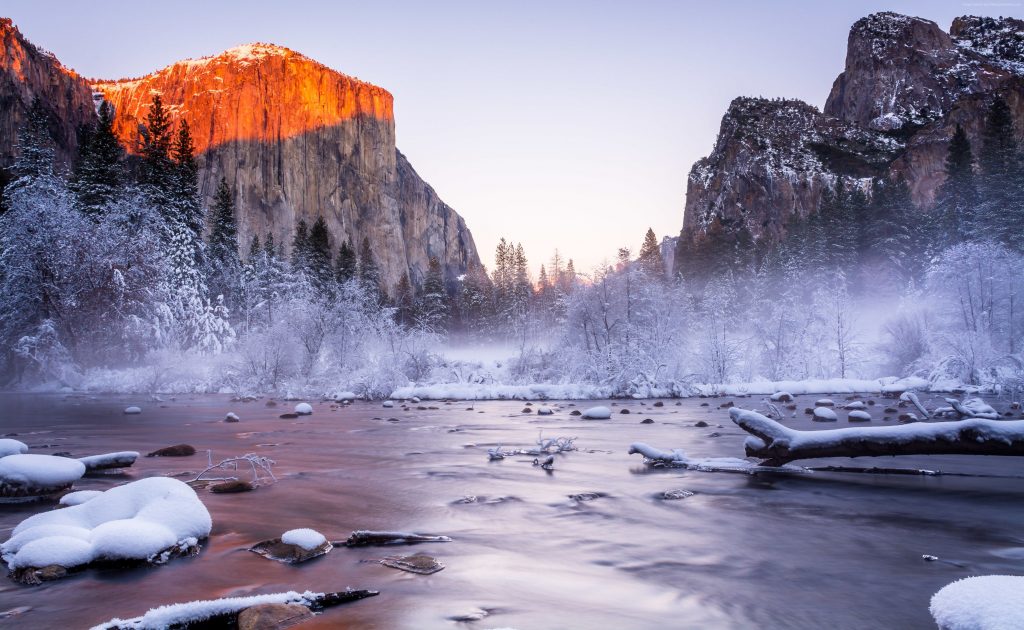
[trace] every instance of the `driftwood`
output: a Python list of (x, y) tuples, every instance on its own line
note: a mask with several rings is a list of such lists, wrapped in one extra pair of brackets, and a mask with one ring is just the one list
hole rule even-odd
[(819, 431), (803, 431), (791, 429), (756, 412), (735, 408), (730, 410), (730, 419), (751, 435), (745, 442), (746, 456), (764, 459), (761, 464), (765, 466), (779, 466), (792, 461), (813, 458), (950, 454), (1024, 456), (1024, 421), (1006, 421), (971, 419), (951, 422), (917, 423), (899, 426), (850, 428)]
[(436, 542), (451, 542), (451, 538), (447, 536), (407, 532), (385, 531), (358, 530), (353, 532), (347, 540), (332, 542), (337, 546), (357, 547), (362, 546), (397, 545), (407, 545)]

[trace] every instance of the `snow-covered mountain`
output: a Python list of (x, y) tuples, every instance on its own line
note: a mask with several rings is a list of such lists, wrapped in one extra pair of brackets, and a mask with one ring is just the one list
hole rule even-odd
[(805, 217), (817, 210), (823, 192), (841, 178), (855, 184), (868, 178), (899, 174), (907, 179), (914, 202), (928, 208), (943, 178), (947, 145), (957, 124), (962, 124), (974, 146), (978, 148), (985, 115), (992, 97), (998, 93), (1006, 100), (1015, 119), (1017, 134), (1024, 132), (1024, 21), (1008, 18), (957, 17), (948, 34), (932, 21), (890, 13), (877, 13), (857, 21), (850, 30), (845, 70), (836, 79), (823, 111), (797, 100), (734, 99), (723, 118), (713, 153), (694, 164), (689, 175), (681, 243), (700, 242), (710, 231), (747, 232), (756, 240), (785, 238), (787, 221), (794, 215)]
[(476, 247), (465, 221), (426, 184), (396, 147), (392, 95), (384, 89), (342, 74), (290, 49), (268, 44), (244, 45), (210, 57), (178, 62), (139, 79), (88, 82), (32, 46), (8, 20), (0, 24), (0, 36), (5, 45), (0, 63), (0, 167), (10, 163), (14, 138), (33, 95), (40, 94), (55, 115), (55, 135), (66, 159), (74, 150), (74, 127), (93, 118), (92, 98), (108, 100), (115, 108), (115, 131), (130, 154), (140, 150), (140, 124), (144, 122), (155, 94), (160, 95), (174, 122), (187, 119), (194, 139), (200, 171), (200, 191), (208, 207), (223, 176), (234, 189), (239, 210), (239, 239), (245, 248), (252, 236), (273, 232), (276, 242), (288, 245), (296, 222), (303, 218), (311, 225), (321, 214), (325, 219), (335, 247), (348, 238), (357, 246), (368, 237), (389, 290), (407, 270), (415, 283), (425, 277), (430, 257), (438, 257), (450, 279), (465, 272), (468, 264), (478, 262)]

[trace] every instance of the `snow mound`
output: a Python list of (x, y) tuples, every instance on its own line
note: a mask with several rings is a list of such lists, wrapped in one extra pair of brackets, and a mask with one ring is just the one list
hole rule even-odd
[(830, 422), (837, 421), (837, 415), (833, 410), (826, 407), (819, 407), (814, 408), (813, 415), (813, 419), (820, 422)]
[(308, 528), (300, 528), (287, 531), (281, 537), (281, 542), (286, 544), (298, 546), (307, 551), (310, 551), (322, 545), (326, 542), (326, 537), (318, 531)]
[(69, 458), (35, 454), (16, 454), (0, 458), (0, 485), (7, 485), (24, 487), (50, 488), (70, 485), (85, 474), (86, 467), (81, 461)]
[(966, 578), (956, 581), (944, 587), (931, 598), (930, 612), (941, 630), (1014, 630), (1024, 627), (1024, 576), (1012, 576), (995, 575)]
[(609, 419), (611, 416), (611, 411), (608, 407), (602, 406), (596, 406), (587, 409), (582, 414), (582, 418), (587, 419)]
[(124, 414), (133, 415), (142, 413), (142, 409), (137, 406), (130, 406), (124, 409)]
[(60, 505), (69, 506), (79, 505), (99, 496), (103, 494), (103, 491), (95, 490), (83, 490), (81, 491), (71, 492), (62, 496), (59, 501)]
[(310, 415), (313, 413), (313, 409), (311, 405), (307, 403), (300, 403), (295, 406), (294, 411), (296, 414), (303, 415)]
[[(160, 555), (175, 548), (184, 551), (198, 546), (198, 540), (209, 535), (212, 525), (209, 513), (194, 491), (183, 482), (170, 478), (154, 477), (140, 480), (108, 490), (82, 503), (63, 509), (37, 514), (22, 521), (13, 531), (12, 537), (0, 546), (0, 554), (12, 570), (27, 567), (39, 568), (54, 564), (69, 568), (100, 560), (145, 560), (162, 563), (168, 556)], [(67, 459), (83, 467), (80, 461)]]
[(17, 440), (6, 438), (0, 439), (0, 457), (5, 457), (9, 455), (20, 454), (26, 453), (28, 449), (27, 445)]

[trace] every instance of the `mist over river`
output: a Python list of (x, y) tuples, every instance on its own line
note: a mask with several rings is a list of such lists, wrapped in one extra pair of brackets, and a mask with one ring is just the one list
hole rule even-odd
[[(83, 478), (73, 488), (103, 490), (138, 478), (203, 470), (210, 448), (214, 461), (250, 452), (273, 458), (278, 481), (249, 493), (219, 494), (196, 490), (214, 518), (213, 532), (198, 556), (135, 570), (90, 569), (33, 588), (0, 579), (0, 612), (25, 609), (0, 621), (0, 628), (80, 628), (174, 602), (291, 590), (336, 591), (348, 587), (380, 590), (380, 596), (326, 610), (301, 628), (788, 628), (807, 629), (934, 628), (927, 606), (931, 595), (953, 580), (971, 575), (1020, 573), (1024, 555), (1024, 483), (1024, 462), (1014, 458), (952, 456), (827, 460), (810, 464), (873, 465), (972, 473), (982, 476), (931, 476), (818, 473), (753, 475), (650, 468), (626, 449), (637, 440), (665, 449), (682, 447), (692, 457), (742, 457), (744, 434), (718, 405), (732, 399), (740, 408), (765, 409), (758, 397), (651, 401), (549, 402), (526, 405), (521, 401), (429, 402), (383, 409), (379, 402), (312, 402), (314, 415), (282, 420), (295, 403), (232, 402), (228, 396), (181, 396), (156, 402), (143, 397), (0, 394), (0, 434), (26, 442), (33, 453), (69, 452), (76, 457), (122, 450), (146, 452), (185, 442), (199, 452), (184, 458), (141, 458), (123, 474)], [(246, 551), (252, 544), (309, 526), (338, 541), (359, 529), (416, 531), (450, 536), (454, 541), (408, 547), (338, 548), (322, 558), (291, 567)], [(489, 462), (487, 448), (532, 448), (539, 435), (575, 437), (578, 451), (555, 455), (554, 471), (544, 471), (524, 455)], [(428, 553), (447, 567), (429, 577), (402, 572), (376, 562), (387, 554)], [(0, 505), (0, 538), (6, 540), (19, 521), (56, 504)], [(586, 421), (569, 412), (595, 404), (611, 406), (611, 420)], [(799, 412), (783, 422), (798, 429), (837, 428), (848, 423), (818, 424)], [(543, 404), (555, 409), (551, 417), (522, 412)], [(694, 495), (667, 501), (662, 492), (686, 490)], [(142, 415), (123, 415), (125, 406), (141, 405)], [(883, 425), (880, 399), (871, 426)], [(819, 397), (798, 396), (798, 410)], [(240, 423), (224, 423), (227, 412), (238, 413)], [(939, 398), (921, 397), (930, 409), (941, 403)]]

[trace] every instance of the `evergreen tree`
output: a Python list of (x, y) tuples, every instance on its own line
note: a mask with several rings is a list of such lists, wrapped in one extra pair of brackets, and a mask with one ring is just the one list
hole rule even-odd
[(310, 248), (309, 229), (305, 219), (299, 219), (295, 228), (295, 232), (292, 243), (291, 264), (293, 271), (301, 273), (308, 273), (310, 268)]
[(198, 169), (194, 156), (194, 148), (187, 120), (182, 119), (171, 152), (174, 165), (172, 184), (172, 194), (178, 218), (192, 233), (196, 245), (197, 265), (202, 263), (201, 243), (205, 224), (205, 218), (199, 198)]
[(332, 265), (332, 254), (330, 244), (330, 236), (325, 220), (322, 215), (317, 218), (309, 232), (309, 269), (315, 285), (322, 291), (327, 291), (331, 288), (334, 272)]
[(29, 109), (26, 122), (19, 130), (17, 147), (18, 151), (13, 166), (13, 170), (16, 177), (29, 179), (54, 174), (54, 162), (55, 156), (53, 144), (49, 130), (50, 122), (50, 113), (37, 94), (33, 100)]
[(373, 253), (368, 237), (364, 237), (361, 243), (358, 258), (358, 273), (360, 281), (363, 285), (375, 298), (379, 300), (381, 296), (381, 274)]
[(946, 179), (937, 191), (935, 207), (932, 211), (929, 229), (931, 245), (929, 249), (933, 254), (961, 241), (969, 239), (975, 230), (975, 211), (978, 200), (974, 174), (973, 156), (969, 140), (962, 126), (958, 124), (949, 144), (945, 164)]
[(351, 241), (343, 241), (339, 248), (336, 261), (335, 272), (336, 278), (339, 284), (343, 284), (356, 277), (358, 269), (356, 253), (350, 242)]
[(993, 102), (989, 110), (984, 130), (982, 147), (978, 159), (980, 170), (979, 190), (982, 198), (981, 210), (977, 220), (979, 238), (994, 237), (1003, 240), (1006, 244), (1019, 249), (1024, 248), (1020, 235), (1022, 222), (1024, 218), (1024, 172), (1017, 146), (1012, 115), (1005, 100), (998, 96)]
[(923, 270), (924, 261), (919, 248), (915, 246), (910, 226), (914, 223), (914, 208), (906, 181), (901, 177), (893, 181), (879, 179), (874, 182), (872, 198), (867, 211), (867, 221), (861, 232), (863, 241), (858, 258), (858, 268), (863, 276), (859, 280), (862, 288), (883, 286), (887, 281), (890, 289), (902, 289), (912, 280), (918, 279)]
[(163, 107), (160, 95), (156, 95), (147, 115), (145, 125), (141, 128), (143, 144), (142, 151), (143, 161), (141, 171), (142, 182), (152, 188), (150, 193), (158, 204), (167, 202), (172, 188), (174, 165), (171, 159), (171, 122)]
[(78, 206), (86, 213), (95, 215), (103, 211), (104, 207), (113, 200), (125, 180), (123, 161), (124, 151), (113, 130), (113, 107), (104, 99), (99, 108), (99, 119), (94, 128), (87, 129), (82, 135), (79, 145), (79, 153), (70, 187), (76, 195)]
[(395, 318), (398, 323), (403, 326), (410, 326), (414, 321), (416, 312), (415, 293), (408, 276), (408, 272), (404, 272), (394, 291), (394, 303), (396, 310)]
[[(232, 192), (223, 176), (218, 185), (215, 195), (208, 249), (210, 269), (210, 287), (212, 296), (223, 295), (228, 305), (232, 306), (238, 303), (239, 299), (238, 293), (240, 285), (241, 262), (239, 252), (235, 206)], [(259, 249), (258, 237), (254, 237), (254, 241), (251, 245)]]
[(416, 316), (417, 324), (424, 329), (434, 331), (440, 331), (445, 327), (449, 315), (448, 298), (444, 280), (443, 271), (439, 260), (435, 257), (431, 257), (428, 265), (428, 269), (422, 291), (417, 301)]
[(653, 229), (649, 228), (646, 233), (637, 261), (641, 270), (652, 278), (660, 279), (664, 277), (664, 265), (661, 253), (661, 249)]

